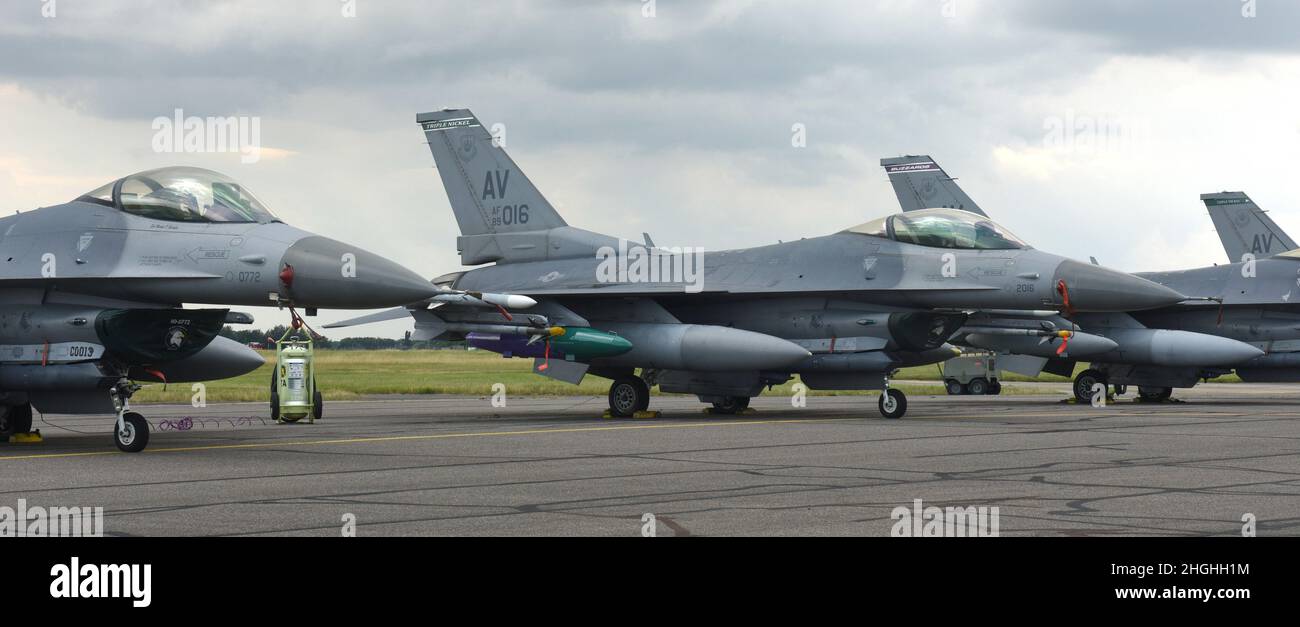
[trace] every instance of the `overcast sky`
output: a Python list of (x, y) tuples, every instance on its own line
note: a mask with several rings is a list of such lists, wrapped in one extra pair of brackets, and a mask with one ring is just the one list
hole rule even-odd
[[(485, 124), (503, 123), (510, 154), (572, 225), (635, 239), (648, 230), (658, 244), (724, 249), (825, 234), (898, 210), (878, 158), (902, 154), (931, 153), (991, 215), (1038, 248), (1131, 271), (1185, 268), (1227, 261), (1197, 195), (1208, 191), (1245, 190), (1292, 236), (1300, 235), (1300, 186), (1292, 182), (1300, 156), (1300, 5), (1292, 0), (1047, 0), (653, 1), (608, 0), (432, 2), (393, 0), (0, 0), (0, 212), (60, 203), (127, 173), (176, 163), (218, 169), (245, 183), (286, 222), (384, 254), (429, 277), (461, 268), (455, 249), (456, 226), (414, 114), (448, 106), (469, 106)], [(156, 153), (152, 121), (178, 109), (196, 116), (255, 116), (260, 124), (262, 159), (247, 164), (235, 153)], [(352, 334), (399, 336), (408, 323), (361, 327)], [(807, 147), (791, 146), (794, 124), (806, 127)], [(258, 325), (281, 322), (279, 313), (260, 311)], [(321, 322), (353, 315), (322, 311)]]

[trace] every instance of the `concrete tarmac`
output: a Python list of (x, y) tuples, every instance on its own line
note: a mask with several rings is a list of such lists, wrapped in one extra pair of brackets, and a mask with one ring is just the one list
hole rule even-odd
[(136, 405), (154, 426), (149, 448), (141, 454), (120, 454), (110, 440), (110, 417), (37, 415), (44, 443), (0, 445), (0, 506), (103, 506), (106, 535), (340, 535), (350, 519), (357, 535), (642, 535), (644, 514), (654, 514), (658, 536), (797, 535), (888, 536), (896, 506), (997, 506), (1001, 535), (1241, 535), (1243, 515), (1253, 514), (1259, 536), (1300, 534), (1300, 385), (1206, 384), (1174, 394), (1181, 402), (1151, 405), (1122, 400), (1102, 408), (1061, 403), (1069, 386), (1057, 386), (1024, 396), (912, 397), (905, 419), (880, 418), (874, 396), (806, 397), (806, 407), (794, 407), (788, 397), (758, 397), (753, 415), (708, 416), (693, 397), (655, 396), (658, 419), (605, 419), (603, 397), (508, 398), (507, 407), (495, 408), (487, 396), (382, 397), (326, 404), (326, 419), (314, 424), (274, 424), (261, 403), (216, 404), (201, 409), (172, 405)]

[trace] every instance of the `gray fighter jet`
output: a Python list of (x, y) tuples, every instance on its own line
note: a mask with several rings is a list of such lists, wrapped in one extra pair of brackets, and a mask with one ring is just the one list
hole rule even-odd
[[(1185, 293), (1208, 297), (1168, 307), (1137, 312), (1078, 315), (1077, 321), (1093, 333), (1117, 343), (1114, 349), (1087, 356), (1092, 365), (1075, 377), (1075, 393), (1082, 401), (1092, 397), (1097, 385), (1139, 386), (1139, 395), (1148, 400), (1169, 399), (1173, 388), (1193, 387), (1198, 381), (1234, 372), (1245, 381), (1270, 382), (1300, 382), (1300, 250), (1277, 253), (1283, 246), (1295, 247), (1294, 242), (1241, 191), (1202, 195), (1230, 258), (1238, 259), (1235, 263), (1171, 272), (1152, 272), (1136, 274)], [(918, 209), (922, 203), (973, 203), (966, 194), (946, 195), (957, 186), (927, 155), (888, 158), (881, 161), (896, 189), (929, 189), (937, 191), (921, 201), (914, 193), (898, 193), (899, 202), (906, 209)], [(1076, 364), (1070, 359), (1041, 359), (1036, 367), (1070, 377)], [(1022, 347), (974, 336), (968, 343), (996, 350), (1022, 354)]]
[(435, 295), (434, 285), (407, 269), (376, 254), (284, 224), (244, 187), (217, 172), (187, 167), (172, 167), (138, 173), (113, 181), (70, 202), (0, 218), (0, 418), (0, 428), (7, 434), (29, 431), (34, 408), (47, 413), (117, 413), (114, 441), (123, 451), (141, 451), (148, 442), (149, 426), (140, 414), (129, 411), (129, 398), (139, 387), (136, 381), (176, 383), (226, 378), (249, 372), (264, 363), (260, 356), (247, 347), (218, 335), (224, 323), (250, 323), (252, 317), (225, 309), (181, 309), (182, 303), (297, 306), (305, 309), (390, 307)]
[[(886, 216), (833, 234), (754, 248), (709, 252), (637, 243), (569, 226), (470, 112), (462, 109), (421, 114), (416, 117), (425, 133), (461, 233), (457, 241), (463, 264), (487, 266), (434, 279), (450, 289), (525, 295), (538, 301), (526, 316), (449, 305), (412, 307), (418, 337), (464, 337), (470, 344), (508, 356), (533, 357), (536, 373), (577, 384), (587, 374), (613, 379), (608, 395), (611, 414), (624, 417), (648, 408), (650, 387), (657, 384), (662, 391), (694, 394), (723, 414), (740, 411), (766, 386), (781, 384), (797, 373), (811, 389), (884, 389), (878, 403), (882, 415), (896, 419), (907, 410), (904, 394), (888, 387), (888, 376), (900, 367), (940, 362), (955, 354), (948, 337), (965, 324), (972, 310), (1123, 311), (1164, 306), (1184, 300), (1184, 295), (1134, 276), (1037, 251), (988, 218), (962, 210), (944, 209)], [(1026, 331), (1045, 341), (1061, 341), (1061, 331), (1037, 328)], [(378, 315), (333, 326), (384, 319)]]

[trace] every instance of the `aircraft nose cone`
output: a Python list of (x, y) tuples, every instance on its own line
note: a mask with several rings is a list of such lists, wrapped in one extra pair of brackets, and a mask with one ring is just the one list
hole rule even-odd
[(281, 293), (286, 294), (298, 307), (317, 308), (369, 309), (404, 305), (432, 297), (438, 292), (433, 284), (412, 271), (384, 257), (332, 239), (320, 236), (308, 236), (297, 241), (284, 253), (280, 266), (279, 276)]
[[(1185, 295), (1157, 283), (1129, 274), (1095, 265), (1086, 264), (1071, 260), (1064, 260), (1057, 268), (1053, 281), (1053, 290), (1063, 280), (1067, 288), (1071, 306), (1075, 311), (1092, 312), (1111, 312), (1144, 310), (1174, 305), (1187, 299)], [(1064, 303), (1062, 297), (1058, 292), (1055, 302)]]

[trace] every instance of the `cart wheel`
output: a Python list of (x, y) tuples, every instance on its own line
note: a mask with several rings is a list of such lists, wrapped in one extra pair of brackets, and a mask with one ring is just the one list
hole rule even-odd
[(314, 420), (320, 420), (323, 416), (323, 398), (322, 394), (319, 390), (315, 390), (313, 396), (313, 406), (312, 413)]
[(994, 395), (998, 395), (1002, 390), (1002, 386), (1001, 381), (995, 380), (990, 382), (987, 394)]
[(949, 379), (945, 384), (946, 390), (948, 395), (960, 395), (964, 393), (964, 388), (960, 382), (954, 379)]
[(278, 421), (280, 417), (280, 406), (278, 394), (278, 389), (275, 370), (273, 368), (271, 376), (270, 409), (270, 413), (272, 420)]
[(988, 389), (988, 384), (987, 380), (981, 377), (975, 377), (967, 385), (970, 394), (975, 395), (983, 395), (987, 393)]

